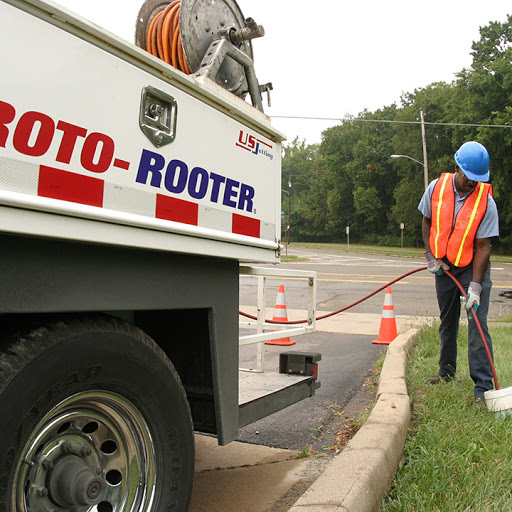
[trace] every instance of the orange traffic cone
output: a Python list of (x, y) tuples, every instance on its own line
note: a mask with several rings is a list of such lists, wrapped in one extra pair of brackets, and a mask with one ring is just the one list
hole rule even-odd
[(383, 309), (381, 321), (378, 338), (372, 341), (373, 344), (390, 344), (397, 336), (397, 329), (392, 298), (392, 290), (390, 286), (387, 286), (386, 291)]
[[(273, 319), (273, 321), (282, 322), (287, 322), (288, 320), (284, 285), (280, 285), (278, 289)], [(288, 337), (272, 340), (266, 341), (265, 344), (272, 345), (280, 345), (284, 346), (291, 345), (297, 343)]]

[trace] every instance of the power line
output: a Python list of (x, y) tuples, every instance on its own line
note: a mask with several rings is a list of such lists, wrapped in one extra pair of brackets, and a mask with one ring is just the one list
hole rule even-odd
[[(388, 120), (378, 120), (358, 118), (338, 118), (318, 117), (296, 116), (283, 116), (275, 115), (271, 118), (294, 119), (328, 121), (335, 121), (364, 122), (383, 123), (406, 124), (422, 124), (421, 121), (410, 121)], [(512, 128), (512, 125), (492, 125), (484, 124), (462, 123), (454, 123), (432, 122), (425, 121), (424, 124), (427, 125), (452, 126), (484, 127), (493, 128)]]

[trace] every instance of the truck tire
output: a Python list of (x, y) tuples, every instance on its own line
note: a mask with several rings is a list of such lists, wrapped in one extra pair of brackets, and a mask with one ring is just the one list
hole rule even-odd
[(0, 346), (0, 512), (62, 511), (127, 512), (184, 512), (188, 509), (193, 481), (194, 455), (193, 427), (187, 399), (178, 375), (171, 363), (152, 339), (131, 325), (106, 315), (62, 316), (38, 325), (2, 336)]

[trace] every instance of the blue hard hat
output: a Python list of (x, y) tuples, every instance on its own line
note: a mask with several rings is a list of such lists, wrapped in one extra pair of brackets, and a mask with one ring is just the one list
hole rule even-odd
[(475, 141), (470, 141), (463, 144), (455, 154), (454, 159), (458, 166), (463, 172), (469, 180), (483, 182), (489, 181), (490, 175), (489, 166), (490, 158), (487, 149), (481, 144)]

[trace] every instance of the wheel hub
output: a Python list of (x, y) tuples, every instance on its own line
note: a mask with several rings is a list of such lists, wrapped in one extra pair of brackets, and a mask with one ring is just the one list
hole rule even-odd
[(50, 498), (57, 504), (63, 507), (92, 505), (96, 505), (101, 502), (106, 492), (106, 483), (104, 479), (100, 477), (94, 469), (88, 466), (84, 459), (75, 455), (66, 455), (59, 458), (53, 470), (50, 471), (47, 478), (47, 484)]
[(130, 510), (150, 511), (154, 498), (156, 475), (152, 440), (144, 420), (130, 402), (117, 395), (103, 391), (77, 394), (59, 404), (43, 418), (26, 445), (25, 454), (18, 464), (16, 481), (19, 482), (16, 492), (17, 510), (21, 512), (89, 512), (93, 510), (104, 512), (124, 512)]
[(64, 440), (55, 439), (43, 451), (33, 464), (29, 473), (29, 480), (31, 484), (26, 490), (28, 504), (39, 506), (40, 510), (55, 510), (55, 506), (68, 510), (71, 507), (79, 510), (83, 507), (89, 507), (99, 504), (104, 498), (107, 491), (107, 484), (98, 463), (98, 457), (89, 443), (83, 441), (67, 440), (64, 436)]

